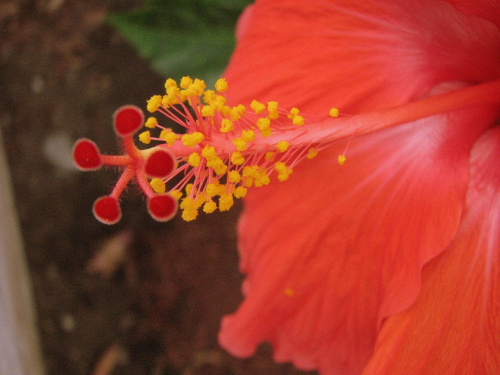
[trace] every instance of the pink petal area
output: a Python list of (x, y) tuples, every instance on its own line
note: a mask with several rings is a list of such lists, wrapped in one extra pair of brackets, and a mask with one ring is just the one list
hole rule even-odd
[(304, 369), (318, 368), (322, 374), (359, 374), (371, 356), (379, 327), (384, 318), (403, 310), (415, 300), (420, 288), (420, 274), (422, 266), (448, 246), (457, 231), (464, 201), (469, 150), (482, 128), (495, 120), (494, 110), (460, 111), (452, 115), (435, 117), (356, 138), (352, 142), (346, 164), (341, 167), (336, 163), (337, 155), (343, 151), (345, 144), (324, 152), (311, 162), (302, 162), (288, 181), (249, 191), (246, 201), (246, 210), (239, 225), (241, 261), (241, 269), (247, 276), (244, 286), (245, 300), (236, 313), (224, 319), (220, 335), (221, 345), (236, 356), (250, 356), (261, 341), (269, 341), (274, 345), (276, 361), (291, 361), (298, 367)]
[(498, 317), (500, 306), (500, 172), (498, 161), (500, 157), (500, 128), (496, 127), (479, 139), (472, 151), (470, 177), (463, 220), (456, 238), (445, 252), (425, 266), (423, 273), (423, 286), (416, 303), (403, 313), (387, 319), (380, 333), (374, 355), (363, 374), (406, 374), (410, 375), (430, 374), (472, 374), (477, 375), (500, 374), (500, 321)]
[(245, 15), (238, 33), (239, 39), (236, 51), (225, 74), (230, 84), (228, 94), (232, 102), (249, 103), (252, 99), (267, 100), (278, 100), (282, 107), (299, 107), (302, 111), (316, 114), (327, 113), (331, 106), (339, 107), (342, 112), (351, 114), (402, 104), (421, 96), (442, 81), (486, 82), (500, 77), (500, 32), (490, 22), (460, 13), (453, 5), (442, 1), (334, 1), (304, 0), (270, 1), (258, 1)]

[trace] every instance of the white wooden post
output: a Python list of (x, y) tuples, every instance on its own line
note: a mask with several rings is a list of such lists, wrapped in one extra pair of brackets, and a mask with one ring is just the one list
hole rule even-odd
[(22, 244), (21, 234), (16, 213), (8, 168), (4, 151), (3, 140), (0, 133), (0, 375), (39, 375), (44, 374), (42, 357), (35, 320), (35, 311), (31, 289), (31, 284)]

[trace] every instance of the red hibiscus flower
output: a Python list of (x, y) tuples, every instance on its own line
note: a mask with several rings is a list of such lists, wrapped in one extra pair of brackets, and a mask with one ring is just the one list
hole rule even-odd
[[(238, 44), (225, 76), (230, 85), (227, 96), (231, 102), (250, 103), (251, 99), (276, 100), (284, 107), (300, 106), (302, 114), (326, 113), (332, 105), (339, 108), (348, 120), (331, 119), (308, 128), (323, 127), (329, 140), (336, 137), (339, 141), (320, 152), (315, 160), (299, 164), (289, 180), (249, 191), (239, 226), (241, 269), (247, 276), (243, 288), (245, 299), (238, 311), (224, 319), (220, 334), (221, 345), (236, 356), (251, 356), (260, 342), (271, 342), (277, 362), (291, 361), (300, 369), (317, 369), (323, 374), (500, 374), (500, 128), (498, 124), (500, 109), (500, 2), (492, 0), (469, 1), (342, 0), (261, 0), (246, 10), (237, 29)], [(346, 165), (338, 166), (337, 155), (343, 154), (349, 142)]]

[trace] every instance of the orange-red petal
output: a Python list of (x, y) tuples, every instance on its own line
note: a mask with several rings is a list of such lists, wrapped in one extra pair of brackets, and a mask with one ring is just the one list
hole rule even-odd
[(498, 162), (500, 158), (500, 128), (496, 127), (482, 136), (472, 150), (470, 176), (465, 210), (457, 237), (445, 252), (425, 266), (423, 273), (423, 283), (422, 290), (414, 305), (404, 312), (386, 320), (378, 338), (374, 356), (363, 374), (367, 375), (396, 374), (418, 375), (423, 374), (472, 374), (477, 375), (500, 374), (500, 171)]
[(261, 0), (255, 3), (245, 15), (238, 31), (238, 45), (225, 74), (230, 84), (227, 96), (234, 102), (250, 103), (252, 99), (277, 100), (284, 108), (296, 106), (306, 113), (327, 113), (331, 106), (335, 106), (345, 113), (355, 113), (393, 106), (408, 102), (427, 93), (431, 88), (444, 81), (483, 82), (499, 78), (500, 33), (490, 21), (459, 12), (457, 8), (445, 1), (427, 0), (420, 1), (394, 0), (362, 1), (358, 0), (334, 1), (298, 0), (276, 1)]
[(446, 248), (455, 236), (460, 221), (467, 182), (468, 154), (473, 141), (468, 138), (481, 117), (488, 125), (495, 117), (492, 111), (477, 110), (432, 118), (356, 138), (352, 142), (348, 161), (340, 168), (335, 159), (345, 145), (325, 151), (309, 164), (304, 163), (295, 169), (294, 176), (284, 183), (249, 191), (239, 228), (241, 269), (247, 276), (244, 286), (245, 301), (236, 313), (224, 319), (219, 340), (228, 351), (238, 356), (250, 356), (261, 341), (269, 341), (274, 345), (276, 361), (292, 361), (297, 367), (306, 369), (317, 368), (324, 374), (359, 373), (370, 358), (381, 321), (388, 316), (402, 311), (414, 301), (419, 291), (421, 267)]

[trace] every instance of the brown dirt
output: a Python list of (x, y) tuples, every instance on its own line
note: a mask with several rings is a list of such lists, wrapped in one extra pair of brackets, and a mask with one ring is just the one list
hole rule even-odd
[[(202, 218), (194, 223), (185, 223), (177, 218), (166, 224), (155, 223), (147, 215), (143, 200), (134, 188), (128, 189), (122, 203), (124, 217), (118, 225), (110, 227), (97, 223), (90, 211), (94, 199), (108, 192), (117, 175), (109, 170), (86, 174), (75, 171), (71, 165), (71, 149), (73, 141), (83, 136), (93, 139), (104, 152), (112, 153), (118, 150), (111, 126), (111, 116), (118, 106), (130, 103), (142, 105), (152, 94), (162, 91), (164, 78), (153, 73), (134, 51), (105, 21), (105, 14), (133, 9), (142, 3), (137, 0), (49, 0), (43, 1), (5, 0), (0, 3), (0, 122), (8, 155), (37, 307), (39, 330), (48, 374), (90, 374), (107, 360), (111, 370), (101, 369), (101, 374), (301, 374), (288, 365), (277, 365), (272, 362), (270, 347), (262, 346), (254, 358), (243, 360), (232, 358), (218, 346), (216, 336), (221, 317), (235, 310), (242, 299), (239, 290), (242, 278), (238, 272), (235, 227), (239, 209)], [(92, 258), (102, 250), (103, 242), (127, 230), (133, 235), (119, 266), (108, 278), (85, 271)]]

